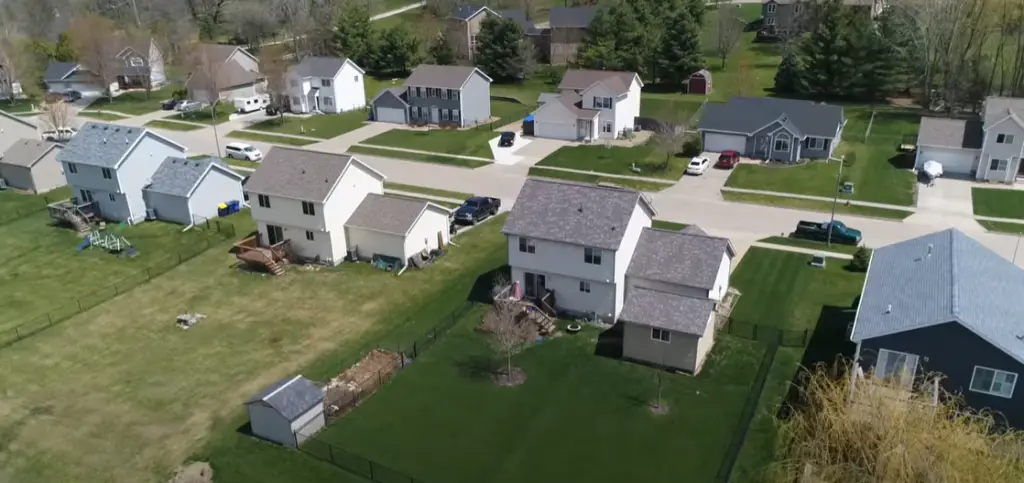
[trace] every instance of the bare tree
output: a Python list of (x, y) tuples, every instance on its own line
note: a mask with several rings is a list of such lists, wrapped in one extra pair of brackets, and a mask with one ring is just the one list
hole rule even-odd
[(185, 0), (188, 11), (193, 20), (199, 28), (200, 39), (212, 39), (222, 25), (227, 8), (230, 4), (232, 0)]
[(499, 384), (513, 386), (521, 384), (525, 379), (525, 375), (521, 369), (512, 367), (512, 357), (520, 352), (530, 340), (532, 323), (528, 318), (517, 301), (504, 298), (496, 298), (491, 308), (484, 318), (483, 329), (489, 334), (494, 348), (499, 355), (505, 359), (504, 373), (499, 375)]
[[(671, 163), (672, 158), (685, 151), (685, 146), (691, 135), (688, 130), (697, 123), (702, 107), (691, 115), (687, 116), (686, 112), (670, 111), (660, 122), (658, 127), (653, 135), (652, 141), (656, 151), (663, 156), (664, 161), (656, 168), (662, 171), (667, 170)], [(700, 153), (684, 153), (696, 155)]]
[(231, 26), (234, 38), (248, 45), (250, 49), (257, 50), (270, 38), (276, 33), (278, 26), (273, 11), (260, 2), (243, 2), (232, 5), (230, 9)]
[(39, 118), (44, 128), (48, 130), (55, 130), (63, 128), (71, 127), (71, 113), (67, 104), (60, 100), (54, 100), (44, 104), (42, 108), (42, 112)]
[(292, 53), (299, 57), (304, 54), (305, 44), (302, 37), (311, 30), (313, 23), (309, 16), (309, 11), (305, 6), (305, 0), (273, 0), (272, 8), (282, 26), (283, 34), (291, 43), (292, 47)]
[(272, 103), (278, 106), (279, 120), (283, 122), (283, 111), (284, 99), (288, 96), (287, 92), (287, 82), (286, 77), (290, 63), (285, 59), (283, 45), (273, 45), (262, 49), (259, 53), (259, 60), (261, 73), (266, 77), (267, 83), (267, 90), (271, 97)]
[(221, 90), (224, 84), (222, 70), (224, 66), (224, 62), (211, 54), (210, 50), (205, 44), (197, 43), (190, 48), (189, 60), (188, 64), (191, 74), (188, 82), (189, 94), (192, 100), (208, 104), (213, 122), (213, 129), (219, 155), (221, 153), (216, 121), (217, 111), (217, 106), (221, 98)]
[(69, 36), (70, 35), (72, 45), (81, 65), (90, 70), (100, 83), (109, 100), (113, 98), (109, 87), (117, 75), (118, 61), (117, 57), (119, 41), (117, 34), (117, 28), (113, 21), (95, 14), (91, 14), (72, 20)]
[(327, 55), (334, 55), (333, 48), (333, 39), (334, 31), (341, 14), (342, 3), (336, 0), (308, 0), (307, 27), (304, 33), (304, 50), (312, 55), (322, 56)]
[(719, 6), (717, 14), (717, 22), (715, 30), (715, 51), (721, 62), (722, 69), (726, 66), (726, 62), (728, 58), (737, 46), (744, 29), (745, 23), (741, 18), (739, 14), (739, 5), (730, 5), (724, 4)]
[(37, 97), (43, 93), (37, 81), (42, 77), (42, 64), (28, 44), (29, 40), (6, 28), (0, 40), (0, 95), (7, 95), (13, 105), (17, 96), (15, 85), (19, 85), (23, 94), (29, 97)]

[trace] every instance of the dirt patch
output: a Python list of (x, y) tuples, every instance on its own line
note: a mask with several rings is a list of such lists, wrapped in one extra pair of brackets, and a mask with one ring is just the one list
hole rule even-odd
[(504, 371), (494, 373), (492, 377), (496, 384), (503, 387), (516, 387), (525, 383), (527, 377), (524, 371), (517, 367), (513, 367), (510, 374)]
[(403, 356), (399, 353), (378, 349), (373, 349), (364, 358), (329, 381), (326, 387), (325, 402), (327, 416), (332, 419), (338, 418), (368, 396), (378, 389), (401, 369), (403, 362)]
[(194, 462), (186, 465), (178, 469), (178, 470), (168, 483), (212, 483), (213, 479), (213, 471), (209, 464), (205, 462)]
[(651, 413), (657, 416), (665, 415), (669, 413), (670, 409), (669, 405), (663, 400), (660, 405), (657, 401), (652, 401), (649, 405), (649, 409)]

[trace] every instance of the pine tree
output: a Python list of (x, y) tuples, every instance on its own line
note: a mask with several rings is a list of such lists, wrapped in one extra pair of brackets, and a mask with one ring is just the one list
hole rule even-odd
[(844, 13), (843, 0), (825, 0), (819, 7), (817, 24), (801, 47), (807, 93), (818, 97), (835, 98), (845, 97), (850, 94), (851, 83), (860, 72), (850, 57), (851, 51), (848, 44), (849, 37), (847, 33), (848, 23)]
[(612, 6), (609, 10), (616, 26), (613, 36), (615, 43), (618, 59), (620, 63), (618, 70), (636, 72), (644, 76), (652, 56), (650, 52), (654, 44), (648, 42), (648, 38), (654, 26), (650, 24), (645, 24), (640, 21), (636, 8), (636, 4), (621, 2)]
[(398, 24), (384, 31), (380, 38), (373, 64), (376, 72), (382, 74), (404, 77), (420, 62), (419, 47), (419, 42), (404, 24)]
[(522, 46), (524, 42), (524, 34), (520, 25), (511, 20), (493, 16), (489, 16), (482, 23), (480, 31), (477, 37), (477, 45), (474, 57), (477, 66), (495, 81), (505, 82), (522, 80), (525, 76), (526, 63), (525, 52)]
[(692, 74), (701, 68), (700, 28), (693, 18), (689, 9), (685, 8), (679, 8), (667, 17), (666, 29), (663, 35), (656, 61), (659, 79), (668, 84), (679, 86), (685, 83)]
[(369, 10), (365, 6), (355, 5), (344, 10), (338, 22), (333, 38), (333, 48), (338, 55), (350, 58), (357, 64), (363, 66), (373, 65), (376, 49), (376, 34), (370, 22)]
[(608, 9), (602, 7), (595, 15), (587, 29), (583, 44), (577, 55), (577, 61), (583, 68), (601, 70), (619, 70), (620, 63), (614, 37), (615, 28)]
[(783, 59), (778, 69), (774, 78), (774, 93), (778, 95), (801, 95), (806, 94), (807, 88), (803, 80), (803, 67), (800, 57), (791, 51)]
[(451, 46), (446, 36), (443, 32), (439, 32), (430, 46), (428, 50), (429, 60), (436, 65), (455, 65), (457, 60), (455, 51)]
[(75, 52), (69, 36), (66, 32), (59, 34), (55, 45), (52, 52), (53, 60), (57, 62), (73, 62), (77, 60), (77, 56)]
[(882, 99), (892, 92), (894, 83), (894, 73), (897, 60), (893, 49), (880, 34), (871, 21), (858, 16), (851, 16), (849, 28), (847, 30), (848, 39), (846, 43), (849, 47), (849, 56), (858, 68), (858, 74), (850, 83), (849, 97), (865, 101)]

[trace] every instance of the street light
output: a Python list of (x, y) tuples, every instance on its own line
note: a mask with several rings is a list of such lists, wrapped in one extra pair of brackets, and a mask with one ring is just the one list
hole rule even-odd
[(832, 236), (834, 219), (835, 219), (836, 205), (838, 201), (838, 196), (840, 189), (843, 168), (845, 157), (845, 155), (837, 159), (829, 157), (829, 161), (839, 161), (839, 169), (837, 175), (836, 184), (832, 206), (830, 222), (828, 226), (827, 241), (827, 246), (831, 247), (831, 240)]

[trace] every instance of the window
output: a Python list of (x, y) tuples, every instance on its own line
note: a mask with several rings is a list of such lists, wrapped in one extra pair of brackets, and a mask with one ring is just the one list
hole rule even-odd
[(442, 109), (440, 110), (441, 120), (446, 121), (450, 120), (450, 110), (448, 109)]
[(800, 14), (802, 11), (802, 4), (797, 3), (794, 7), (794, 13), (796, 14)]
[(109, 192), (108, 197), (111, 202), (116, 202), (116, 198), (114, 194)]
[(422, 97), (422, 92), (420, 87), (416, 87), (415, 90), (415, 97)]
[(894, 380), (904, 386), (909, 387), (912, 383), (916, 372), (916, 368), (918, 361), (918, 355), (883, 349), (878, 350), (878, 359), (875, 368), (875, 376), (880, 379), (887, 379)]
[(325, 96), (324, 98), (323, 96), (323, 102), (324, 106), (333, 106), (334, 104), (333, 97), (329, 96)]
[(458, 100), (459, 98), (459, 91), (454, 89), (448, 89), (448, 97), (452, 100)]
[(140, 67), (144, 65), (143, 59), (139, 57), (132, 57), (130, 61), (132, 66), (135, 67)]
[(440, 92), (441, 99), (445, 100), (449, 99), (449, 94), (450, 90), (448, 89), (441, 89)]
[(536, 252), (535, 244), (534, 244), (533, 240), (523, 237), (519, 237), (519, 251), (525, 253), (530, 253), (532, 254)]
[(310, 231), (306, 231), (305, 234), (306, 239), (310, 241), (314, 241), (314, 232)]
[(602, 132), (607, 133), (612, 133), (613, 129), (613, 124), (611, 121), (607, 121), (603, 123), (602, 128)]
[(77, 166), (75, 163), (68, 163), (68, 168), (69, 172), (73, 174), (77, 174), (78, 173)]
[(811, 149), (825, 149), (824, 143), (824, 139), (818, 138), (808, 138), (807, 143), (807, 147)]
[(263, 208), (271, 208), (271, 204), (269, 198), (269, 196), (260, 194), (259, 196), (258, 194), (258, 205)]
[(359, 77), (358, 75), (354, 75), (353, 78), (353, 82), (358, 83), (359, 81)]
[(766, 25), (773, 26), (771, 25), (775, 25), (776, 21), (774, 17), (768, 17), (764, 20), (766, 21)]
[(1014, 135), (1010, 134), (998, 134), (996, 141), (999, 144), (1014, 144)]
[(770, 4), (767, 4), (767, 12), (770, 13), (775, 13), (776, 9), (776, 4), (772, 3), (768, 3)]
[(790, 150), (790, 143), (788, 138), (778, 138), (775, 140), (774, 151), (781, 151), (785, 152)]
[(1008, 161), (1006, 160), (995, 159), (993, 158), (990, 162), (990, 170), (995, 171), (1005, 171), (1008, 165)]
[(313, 216), (315, 215), (315, 206), (313, 202), (302, 201), (302, 210), (304, 215)]
[(457, 109), (452, 109), (451, 112), (451, 120), (457, 122), (461, 121), (460, 120), (460, 111)]
[(108, 168), (102, 168), (102, 177), (105, 179), (112, 179), (112, 171)]
[(88, 190), (80, 190), (81, 197), (81, 201), (89, 203), (93, 202), (94, 200), (93, 195), (92, 197), (92, 192)]
[(670, 333), (669, 331), (657, 328), (652, 328), (652, 339), (655, 340), (665, 342), (670, 342)]
[(601, 265), (602, 259), (602, 250), (595, 248), (585, 248), (584, 252), (585, 252), (584, 260), (586, 264)]
[(593, 99), (593, 108), (598, 109), (603, 108), (608, 109), (612, 108), (612, 98), (608, 97), (597, 97), (596, 95)]
[(590, 282), (581, 280), (579, 284), (579, 288), (580, 292), (589, 293), (591, 292), (591, 287)]
[(331, 79), (329, 79), (323, 78), (325, 79), (321, 79), (321, 86), (324, 87), (331, 87), (332, 85), (332, 83)]
[(1007, 398), (1011, 398), (1014, 390), (1017, 377), (1017, 374), (1013, 373), (975, 365), (971, 382), (969, 387), (970, 391), (988, 394)]

